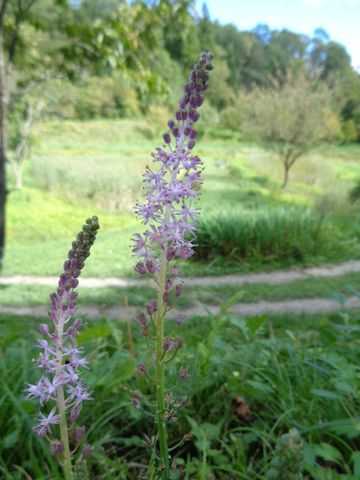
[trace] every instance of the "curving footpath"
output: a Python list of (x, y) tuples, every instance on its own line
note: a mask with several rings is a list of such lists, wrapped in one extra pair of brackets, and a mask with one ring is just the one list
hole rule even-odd
[[(360, 260), (351, 260), (340, 264), (302, 269), (293, 269), (241, 274), (234, 274), (218, 276), (192, 277), (186, 278), (186, 284), (190, 286), (234, 285), (255, 284), (262, 284), (277, 285), (307, 279), (314, 277), (338, 277), (349, 273), (360, 272)], [(99, 288), (114, 287), (123, 288), (141, 286), (150, 284), (149, 280), (140, 279), (118, 278), (113, 277), (105, 278), (99, 278), (81, 277), (81, 287), (88, 288)], [(52, 286), (57, 285), (58, 277), (18, 276), (8, 277), (0, 277), (0, 285), (35, 285)]]
[[(300, 270), (296, 269), (268, 272), (228, 275), (216, 277), (198, 277), (186, 279), (186, 284), (192, 286), (230, 285), (261, 284), (278, 285), (315, 277), (335, 277), (355, 272), (360, 272), (360, 262), (355, 260), (336, 265), (317, 267)], [(343, 303), (331, 298), (315, 298), (291, 299), (273, 302), (265, 301), (250, 303), (238, 303), (232, 306), (230, 311), (240, 316), (253, 316), (267, 314), (275, 314), (280, 315), (288, 313), (299, 314), (320, 314), (338, 311), (343, 309), (350, 310), (360, 309), (360, 299), (354, 296), (344, 299)], [(105, 316), (115, 319), (122, 319), (133, 317), (139, 309), (132, 306), (125, 310), (122, 306), (109, 307), (87, 306), (80, 306), (79, 313), (90, 319), (97, 319)], [(145, 285), (149, 282), (145, 280), (110, 278), (81, 278), (81, 287), (96, 288), (117, 287), (122, 288)], [(0, 277), (0, 285), (44, 285), (51, 286), (57, 283), (57, 277)], [(39, 317), (47, 317), (48, 306), (26, 307), (0, 306), (0, 313), (5, 314), (27, 315)], [(203, 317), (216, 314), (220, 311), (218, 306), (211, 306), (197, 302), (195, 306), (180, 311), (186, 315)], [(179, 312), (175, 310), (169, 312), (169, 317), (174, 318)]]

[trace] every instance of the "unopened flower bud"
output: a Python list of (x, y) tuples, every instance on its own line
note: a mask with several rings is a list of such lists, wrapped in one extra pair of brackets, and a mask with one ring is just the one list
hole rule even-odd
[(71, 410), (70, 414), (70, 418), (72, 423), (75, 423), (77, 420), (79, 416), (80, 412), (79, 408), (75, 407)]
[(146, 268), (149, 273), (154, 274), (156, 271), (156, 267), (154, 261), (150, 259), (147, 259), (145, 264)]
[(63, 453), (64, 451), (64, 446), (62, 442), (57, 440), (53, 440), (50, 442), (50, 446), (51, 452), (55, 455), (59, 455)]
[(186, 318), (187, 317), (183, 314), (181, 313), (177, 315), (176, 319), (176, 323), (177, 325), (181, 325), (185, 322)]
[(138, 262), (134, 268), (134, 270), (138, 273), (142, 275), (144, 275), (146, 274), (146, 270), (145, 266), (143, 262)]
[(155, 300), (151, 300), (146, 306), (146, 309), (149, 315), (153, 315), (157, 310), (157, 302)]
[(83, 460), (84, 460), (90, 455), (91, 451), (91, 446), (88, 444), (86, 444), (83, 448), (82, 453), (81, 455)]
[(41, 324), (39, 329), (41, 334), (44, 335), (49, 335), (49, 327), (45, 324)]
[(186, 379), (188, 376), (188, 372), (186, 368), (182, 367), (181, 367), (179, 371), (179, 379), (182, 380)]
[(82, 439), (84, 437), (85, 433), (85, 427), (78, 427), (76, 430), (76, 438), (78, 441)]
[(164, 141), (166, 144), (170, 144), (171, 142), (171, 138), (169, 133), (164, 133), (163, 136)]
[(142, 362), (141, 362), (137, 365), (137, 369), (138, 373), (145, 374), (147, 373), (147, 369), (146, 365)]
[(175, 290), (175, 297), (180, 297), (182, 293), (183, 288), (181, 284), (177, 284), (179, 285), (176, 285)]

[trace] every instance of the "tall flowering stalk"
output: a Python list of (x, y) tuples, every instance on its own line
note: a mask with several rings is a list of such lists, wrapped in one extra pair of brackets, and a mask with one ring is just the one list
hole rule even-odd
[[(203, 52), (195, 65), (184, 88), (184, 95), (180, 102), (174, 119), (168, 122), (169, 131), (162, 136), (166, 146), (156, 149), (153, 155), (153, 168), (147, 167), (144, 177), (145, 191), (145, 202), (136, 204), (136, 212), (138, 216), (147, 227), (143, 233), (134, 235), (133, 252), (142, 259), (136, 265), (135, 270), (142, 275), (149, 274), (153, 276), (157, 287), (157, 299), (152, 300), (146, 307), (146, 313), (141, 313), (137, 319), (141, 326), (144, 334), (148, 337), (150, 327), (154, 330), (155, 349), (154, 349), (157, 405), (156, 410), (159, 449), (160, 453), (162, 478), (169, 479), (170, 469), (167, 428), (167, 420), (171, 418), (174, 411), (174, 405), (182, 405), (183, 401), (177, 402), (165, 392), (165, 365), (171, 360), (182, 345), (182, 338), (164, 337), (164, 318), (174, 301), (182, 292), (182, 283), (179, 277), (179, 267), (177, 263), (178, 259), (188, 259), (193, 253), (192, 238), (195, 232), (194, 221), (200, 211), (192, 206), (198, 196), (203, 164), (199, 157), (192, 154), (196, 139), (197, 133), (194, 127), (200, 116), (198, 109), (204, 101), (203, 95), (208, 88), (209, 72), (212, 68), (212, 54)], [(140, 407), (141, 395), (137, 390), (134, 395), (134, 404)], [(141, 373), (147, 374), (147, 366), (141, 363), (138, 368)], [(179, 374), (180, 378), (187, 376), (184, 367)], [(177, 323), (181, 323), (183, 319), (179, 317)]]
[[(82, 356), (82, 349), (78, 346), (76, 338), (82, 323), (78, 319), (72, 320), (77, 308), (76, 304), (77, 296), (76, 288), (79, 282), (78, 278), (84, 265), (86, 259), (90, 254), (90, 249), (94, 242), (99, 228), (98, 218), (94, 216), (86, 221), (68, 253), (68, 258), (64, 264), (64, 270), (59, 279), (57, 291), (50, 295), (51, 305), (49, 316), (53, 324), (52, 332), (46, 324), (40, 325), (40, 331), (44, 338), (38, 341), (38, 346), (41, 350), (38, 362), (44, 373), (36, 385), (28, 385), (27, 392), (29, 398), (38, 398), (42, 408), (45, 403), (50, 403), (53, 407), (48, 415), (40, 413), (39, 423), (34, 427), (35, 433), (50, 440), (53, 453), (61, 457), (65, 480), (73, 480), (72, 459), (72, 454), (69, 443), (73, 440), (76, 450), (85, 432), (84, 427), (77, 426), (77, 422), (83, 401), (91, 399), (90, 394), (82, 382), (79, 369), (88, 367), (88, 360)], [(59, 425), (60, 439), (55, 436), (54, 425)], [(90, 446), (85, 446), (82, 452), (83, 457), (87, 454)]]

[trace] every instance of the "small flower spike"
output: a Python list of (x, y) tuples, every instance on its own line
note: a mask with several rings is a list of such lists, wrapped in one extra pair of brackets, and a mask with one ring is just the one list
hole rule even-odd
[[(37, 342), (40, 352), (38, 363), (44, 373), (36, 385), (28, 385), (27, 392), (27, 398), (37, 398), (42, 408), (48, 403), (53, 403), (53, 407), (49, 414), (40, 413), (39, 423), (34, 427), (34, 432), (43, 437), (50, 437), (52, 453), (63, 455), (63, 467), (66, 480), (72, 478), (71, 456), (69, 444), (73, 439), (76, 444), (80, 439), (76, 433), (80, 428), (83, 436), (84, 432), (83, 428), (75, 425), (79, 416), (83, 401), (90, 400), (91, 396), (81, 380), (81, 368), (88, 368), (88, 362), (77, 342), (77, 335), (81, 327), (81, 321), (73, 318), (77, 308), (77, 293), (78, 279), (95, 240), (99, 226), (98, 220), (95, 216), (88, 219), (72, 245), (64, 265), (64, 270), (59, 279), (57, 291), (50, 295), (51, 305), (49, 316), (52, 322), (52, 332), (47, 324), (40, 325), (40, 333), (45, 337)], [(68, 437), (71, 430), (75, 433), (74, 439)], [(68, 421), (70, 421), (72, 428), (68, 430)], [(55, 436), (60, 432), (60, 440)]]

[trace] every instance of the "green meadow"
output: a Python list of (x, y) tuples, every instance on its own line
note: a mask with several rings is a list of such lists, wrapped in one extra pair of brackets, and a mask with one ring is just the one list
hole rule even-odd
[[(280, 189), (282, 172), (280, 163), (276, 157), (257, 147), (239, 142), (232, 133), (225, 130), (216, 130), (204, 135), (196, 152), (205, 162), (204, 182), (199, 203), (202, 210), (201, 232), (215, 236), (219, 245), (227, 244), (226, 228), (234, 224), (233, 214), (237, 212), (236, 222), (243, 221), (251, 231), (253, 220), (259, 217), (254, 238), (236, 240), (233, 248), (216, 251), (205, 251), (206, 262), (201, 259), (205, 252), (199, 249), (200, 260), (186, 266), (186, 273), (199, 275), (226, 272), (274, 268), (296, 264), (303, 265), (337, 261), (358, 257), (360, 252), (358, 247), (359, 221), (358, 209), (347, 201), (348, 192), (360, 174), (360, 147), (355, 145), (320, 148), (298, 162), (291, 172), (291, 179), (287, 190)], [(49, 122), (38, 127), (31, 160), (25, 167), (23, 190), (11, 190), (7, 209), (8, 237), (3, 275), (57, 275), (71, 238), (88, 215), (97, 214), (101, 224), (101, 233), (84, 275), (99, 277), (132, 275), (133, 260), (129, 246), (132, 234), (140, 229), (131, 208), (141, 196), (141, 180), (145, 166), (151, 162), (151, 153), (158, 144), (160, 136), (149, 139), (146, 122), (125, 120)], [(281, 253), (283, 237), (303, 235), (300, 253)], [(279, 246), (278, 252), (271, 251), (266, 256), (261, 249), (262, 239), (270, 236), (265, 224), (275, 224), (271, 232), (272, 238)], [(306, 239), (306, 225), (286, 224), (289, 218), (301, 218), (305, 214), (313, 224), (315, 238)], [(213, 215), (225, 224), (220, 226), (220, 238), (211, 225)], [(246, 242), (252, 242), (250, 253)]]
[[(192, 399), (170, 429), (170, 444), (191, 433), (189, 442), (180, 442), (173, 452), (180, 479), (266, 480), (279, 437), (296, 426), (303, 438), (304, 478), (315, 480), (357, 480), (360, 474), (359, 411), (359, 316), (357, 311), (318, 315), (260, 315), (244, 319), (230, 312), (234, 303), (313, 298), (333, 298), (339, 302), (360, 292), (359, 273), (349, 273), (336, 277), (313, 277), (278, 285), (261, 284), (231, 285), (199, 285), (186, 288), (176, 307), (221, 306), (219, 315), (189, 318), (181, 332), (187, 342), (167, 372), (169, 385), (177, 384), (177, 370), (187, 364), (191, 374), (181, 391)], [(281, 189), (282, 170), (278, 158), (257, 146), (242, 143), (238, 136), (226, 130), (216, 129), (205, 133), (196, 151), (205, 162), (204, 183), (201, 187), (201, 211), (195, 258), (184, 265), (184, 276), (203, 276), (294, 268), (337, 263), (360, 258), (360, 217), (357, 205), (348, 203), (348, 193), (360, 175), (360, 145), (320, 147), (294, 165), (287, 190)], [(49, 121), (37, 127), (31, 160), (25, 165), (23, 190), (11, 190), (7, 209), (8, 235), (3, 275), (58, 276), (74, 235), (87, 217), (96, 214), (102, 227), (83, 273), (88, 277), (136, 277), (130, 248), (131, 237), (140, 227), (131, 209), (142, 193), (142, 174), (161, 135), (153, 136), (145, 121), (125, 120)], [(93, 448), (81, 478), (134, 480), (146, 474), (149, 456), (142, 434), (151, 434), (153, 421), (146, 413), (130, 407), (130, 391), (143, 382), (135, 372), (136, 362), (144, 359), (144, 345), (138, 326), (121, 318), (115, 320), (101, 316), (95, 321), (87, 320), (79, 340), (92, 365), (85, 377), (95, 399), (82, 409), (82, 422), (88, 426), (87, 440)], [(38, 480), (62, 479), (59, 467), (44, 440), (35, 436), (31, 430), (38, 407), (24, 395), (25, 384), (37, 381), (38, 373), (31, 362), (38, 354), (35, 344), (41, 319), (23, 315), (0, 314), (0, 419), (2, 427), (0, 446), (0, 473), (5, 480), (21, 480), (25, 473)], [(84, 288), (79, 281), (79, 316), (82, 306), (108, 307), (128, 305), (141, 309), (154, 295), (148, 286)], [(12, 307), (34, 307), (48, 304), (48, 295), (57, 286), (19, 285), (0, 286), (0, 305)], [(166, 334), (172, 334), (173, 326), (168, 321)]]

